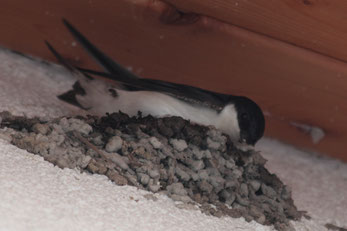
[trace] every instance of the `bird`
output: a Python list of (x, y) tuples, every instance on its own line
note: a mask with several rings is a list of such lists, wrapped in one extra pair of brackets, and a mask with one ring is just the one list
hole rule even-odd
[[(64, 24), (68, 30), (77, 41), (98, 63), (105, 71), (97, 71), (70, 65), (53, 47), (49, 42), (45, 41), (50, 51), (54, 54), (58, 61), (75, 75), (77, 79), (71, 90), (58, 96), (59, 99), (79, 107), (87, 111), (92, 114), (101, 116), (106, 114), (120, 111), (131, 116), (136, 116), (140, 111), (142, 115), (150, 115), (156, 117), (178, 116), (197, 124), (208, 126), (213, 126), (230, 137), (233, 142), (240, 145), (254, 146), (257, 141), (263, 136), (265, 128), (265, 120), (264, 115), (260, 107), (252, 100), (244, 96), (239, 96), (215, 92), (192, 86), (159, 80), (139, 77), (112, 59), (94, 45), (66, 19), (62, 19)], [(112, 81), (106, 81), (101, 78), (95, 78), (95, 76), (100, 76)]]

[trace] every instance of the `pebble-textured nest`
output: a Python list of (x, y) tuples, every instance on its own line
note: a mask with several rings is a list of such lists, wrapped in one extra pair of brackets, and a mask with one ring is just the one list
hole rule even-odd
[(92, 173), (103, 174), (119, 185), (129, 184), (155, 193), (161, 192), (166, 194), (173, 199), (187, 204), (198, 205), (202, 212), (217, 216), (228, 215), (232, 217), (243, 217), (248, 221), (254, 220), (265, 225), (274, 225), (277, 230), (287, 230), (292, 228), (288, 220), (299, 220), (303, 214), (297, 210), (292, 200), (290, 190), (274, 174), (270, 174), (264, 166), (266, 160), (258, 153), (252, 150), (245, 152), (236, 148), (227, 136), (215, 129), (193, 124), (179, 117), (156, 118), (139, 116), (131, 117), (122, 113), (116, 113), (102, 117), (72, 118), (63, 117), (48, 121), (13, 116), (7, 112), (2, 112), (0, 116), (2, 136), (7, 138), (15, 145), (28, 151), (42, 156), (46, 160), (62, 168), (75, 168)]

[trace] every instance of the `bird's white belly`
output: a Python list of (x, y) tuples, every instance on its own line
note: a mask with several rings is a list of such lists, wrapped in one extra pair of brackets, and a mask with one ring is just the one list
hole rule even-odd
[(96, 103), (91, 109), (92, 112), (99, 115), (103, 115), (107, 112), (116, 112), (121, 111), (131, 116), (137, 115), (139, 111), (144, 115), (150, 115), (158, 117), (171, 116), (177, 116), (205, 125), (214, 125), (213, 123), (218, 115), (217, 112), (209, 108), (203, 107), (196, 105), (191, 105), (168, 95), (156, 92), (146, 91), (138, 91), (128, 92), (130, 91), (117, 90), (118, 96), (114, 97), (108, 95), (107, 104), (104, 99), (103, 102)]
[(197, 105), (193, 105), (177, 99), (168, 95), (157, 92), (149, 91), (126, 91), (117, 89), (117, 96), (112, 96), (109, 92), (109, 87), (102, 83), (96, 82), (85, 86), (88, 93), (84, 96), (77, 96), (77, 100), (86, 108), (90, 108), (90, 113), (97, 115), (102, 116), (106, 113), (121, 112), (125, 113), (131, 116), (136, 116), (140, 110), (143, 116), (150, 115), (157, 117), (174, 116), (178, 116), (196, 123), (209, 126), (212, 125), (226, 133), (234, 140), (238, 140), (240, 131), (238, 123), (236, 110), (233, 105), (228, 105), (219, 113), (210, 108)]

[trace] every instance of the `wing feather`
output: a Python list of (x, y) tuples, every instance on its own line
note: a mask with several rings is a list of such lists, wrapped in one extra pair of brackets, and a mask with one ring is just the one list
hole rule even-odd
[(63, 22), (71, 33), (88, 53), (109, 73), (101, 72), (87, 69), (77, 68), (84, 73), (96, 75), (104, 77), (122, 84), (126, 90), (135, 91), (141, 90), (152, 91), (156, 91), (167, 94), (188, 102), (208, 106), (217, 110), (221, 110), (226, 104), (231, 102), (236, 96), (218, 93), (196, 87), (153, 79), (141, 78), (132, 73), (113, 60), (101, 51), (94, 45), (72, 25), (68, 21), (64, 19)]

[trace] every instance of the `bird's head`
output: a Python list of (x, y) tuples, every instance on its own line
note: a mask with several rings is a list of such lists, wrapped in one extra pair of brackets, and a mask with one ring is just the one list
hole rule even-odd
[(218, 120), (215, 123), (216, 127), (220, 129), (224, 132), (229, 135), (232, 140), (241, 144), (253, 145), (263, 136), (265, 128), (265, 121), (264, 116), (261, 109), (256, 103), (249, 99), (245, 97), (233, 96), (229, 103), (220, 111)]
[(237, 113), (238, 125), (239, 125), (240, 133), (239, 142), (248, 144), (253, 145), (263, 136), (265, 128), (265, 121), (263, 113), (259, 106), (253, 101), (245, 97), (237, 97), (234, 101), (235, 108)]

